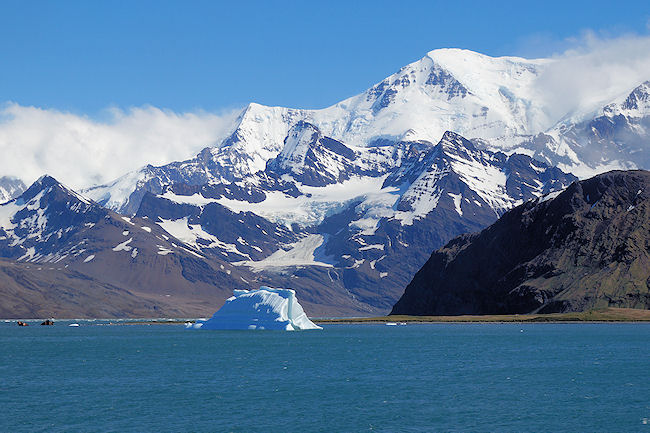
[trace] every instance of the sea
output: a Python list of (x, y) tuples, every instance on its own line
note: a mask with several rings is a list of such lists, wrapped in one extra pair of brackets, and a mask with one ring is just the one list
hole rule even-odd
[(400, 326), (370, 325), (324, 325), (321, 331), (286, 332), (278, 331), (223, 331), (187, 330), (181, 325), (139, 324), (110, 325), (107, 321), (78, 321), (79, 327), (68, 327), (69, 322), (57, 321), (55, 325), (19, 327), (13, 322), (0, 322), (0, 432), (472, 432), (650, 432), (650, 324), (632, 323), (610, 324), (516, 324), (424, 324)]

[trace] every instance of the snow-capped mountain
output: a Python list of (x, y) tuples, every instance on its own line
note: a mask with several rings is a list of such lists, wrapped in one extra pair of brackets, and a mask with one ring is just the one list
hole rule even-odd
[[(18, 197), (0, 206), (0, 298), (0, 317), (194, 317), (211, 313), (231, 295), (233, 289), (264, 285), (287, 286), (294, 283), (299, 285), (305, 307), (313, 314), (358, 314), (361, 309), (349, 302), (349, 296), (340, 285), (327, 286), (316, 284), (311, 276), (262, 274), (231, 262), (239, 260), (257, 260), (273, 253), (279, 244), (285, 245), (297, 241), (298, 237), (285, 227), (274, 224), (254, 215), (231, 218), (226, 209), (202, 207), (202, 225), (192, 223), (194, 217), (187, 212), (195, 207), (176, 209), (183, 218), (158, 219), (159, 224), (145, 217), (125, 217), (107, 209), (62, 185), (50, 176), (43, 176)], [(254, 222), (252, 229), (269, 233), (267, 244), (255, 241), (265, 249), (247, 243), (241, 236), (256, 239), (238, 225), (240, 219)], [(202, 229), (213, 231), (214, 224), (241, 232), (230, 246)], [(215, 191), (203, 189), (200, 194), (177, 186), (179, 190), (194, 197), (216, 195)], [(250, 254), (232, 255), (232, 251), (249, 250)]]
[[(127, 290), (129, 299), (137, 299), (146, 312), (196, 312), (214, 308), (227, 297), (230, 288), (266, 285), (296, 288), (312, 314), (374, 314), (387, 311), (400, 295), (405, 285), (434, 249), (460, 233), (479, 230), (515, 204), (567, 186), (575, 178), (524, 155), (479, 150), (465, 138), (448, 131), (437, 145), (422, 141), (355, 149), (326, 136), (315, 125), (302, 122), (291, 128), (277, 157), (268, 161), (265, 170), (238, 181), (193, 185), (172, 179), (182, 171), (183, 163), (149, 169), (166, 177), (153, 177), (161, 191), (157, 194), (143, 188), (135, 217), (122, 217), (60, 184), (52, 178), (44, 175), (19, 197), (0, 206), (0, 257), (12, 260), (19, 269), (11, 278), (32, 278), (41, 293), (55, 278), (71, 287), (82, 286), (79, 279), (88, 279), (96, 290)], [(48, 269), (50, 274), (35, 274), (35, 270)], [(94, 293), (88, 303), (98, 303)]]
[(614, 168), (650, 168), (650, 81), (646, 81), (631, 91), (628, 95), (600, 108), (593, 117), (580, 121), (563, 122), (546, 132), (535, 135), (520, 145), (522, 149), (533, 151), (533, 155), (537, 158), (584, 176)]
[[(205, 314), (213, 309), (213, 305), (201, 306), (201, 302), (220, 303), (229, 295), (231, 290), (244, 284), (242, 279), (250, 274), (225, 262), (213, 258), (208, 260), (190, 246), (172, 237), (159, 226), (147, 220), (123, 217), (104, 208), (64, 186), (51, 177), (43, 176), (18, 197), (0, 206), (0, 255), (2, 264), (0, 292), (6, 301), (0, 308), (6, 317), (27, 317), (19, 314), (33, 314), (31, 308), (46, 303), (59, 318), (63, 314), (93, 315), (92, 311), (111, 317), (138, 314), (157, 317), (166, 314)], [(80, 299), (88, 304), (79, 306)]]
[[(288, 134), (279, 156), (269, 161), (264, 171), (237, 182), (195, 186), (174, 183), (159, 194), (145, 193), (136, 216), (147, 218), (207, 256), (215, 256), (274, 281), (285, 278), (290, 287), (310, 286), (311, 296), (328, 288), (343, 293), (358, 312), (375, 313), (389, 309), (414, 273), (435, 248), (458, 234), (482, 229), (508, 209), (522, 202), (565, 187), (577, 178), (524, 155), (479, 150), (469, 141), (454, 133), (445, 133), (439, 144), (421, 142), (366, 148), (351, 148), (326, 136), (312, 124), (300, 121)], [(313, 302), (324, 304), (329, 302), (318, 295)]]
[(16, 197), (21, 194), (26, 188), (25, 184), (20, 179), (13, 177), (2, 176), (0, 179), (0, 203), (3, 203), (12, 199)]
[[(648, 167), (648, 135), (647, 84), (629, 83), (630, 94), (621, 96), (619, 90), (602, 89), (597, 97), (575, 103), (577, 108), (565, 113), (554, 109), (545, 94), (544, 75), (556, 60), (507, 57), (495, 58), (461, 49), (442, 49), (429, 52), (425, 57), (406, 66), (364, 92), (325, 109), (307, 110), (249, 104), (236, 119), (227, 138), (205, 149), (194, 158), (160, 167), (147, 166), (108, 184), (84, 190), (84, 194), (112, 209), (134, 215), (145, 190), (159, 195), (166, 185), (180, 182), (196, 185), (239, 181), (264, 170), (269, 162), (274, 159), (286, 168), (292, 164), (291, 158), (303, 158), (299, 143), (312, 138), (308, 132), (298, 130), (309, 124), (317, 128), (322, 135), (344, 144), (347, 149), (382, 149), (376, 164), (388, 166), (400, 162), (391, 148), (405, 142), (438, 142), (445, 131), (453, 131), (474, 141), (480, 148), (496, 151), (525, 153), (583, 177), (613, 168)], [(346, 157), (344, 148), (328, 152), (327, 162)], [(288, 135), (297, 145), (288, 149), (284, 144)], [(322, 144), (320, 153), (326, 152), (327, 146)]]
[[(322, 110), (306, 110), (248, 104), (235, 121), (227, 138), (206, 148), (193, 158), (157, 167), (149, 165), (107, 184), (85, 189), (82, 193), (106, 208), (148, 222), (167, 234), (176, 246), (216, 267), (223, 266), (251, 286), (263, 283), (298, 289), (300, 297), (323, 312), (387, 312), (431, 252), (459, 234), (481, 230), (513, 206), (567, 186), (578, 178), (566, 173), (575, 170), (582, 175), (612, 167), (643, 167), (648, 162), (648, 84), (630, 83), (630, 93), (623, 97), (606, 91), (567, 114), (547, 107), (540, 82), (553, 59), (493, 58), (469, 51), (448, 49), (433, 51), (362, 93)], [(9, 244), (24, 239), (26, 249), (15, 258), (29, 253), (29, 232), (6, 232)]]

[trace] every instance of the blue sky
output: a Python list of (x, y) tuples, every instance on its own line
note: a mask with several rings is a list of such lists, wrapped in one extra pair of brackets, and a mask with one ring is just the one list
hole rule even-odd
[(151, 105), (181, 112), (201, 110), (214, 111), (237, 107), (249, 102), (304, 108), (321, 108), (360, 92), (433, 49), (444, 47), (466, 48), (490, 55), (546, 56), (566, 50), (587, 30), (605, 38), (629, 34), (647, 36), (650, 21), (650, 2), (572, 1), (521, 2), (351, 1), (263, 1), (241, 2), (193, 1), (21, 1), (0, 1), (0, 102), (12, 101), (21, 105), (55, 109), (94, 116), (111, 106), (123, 108)]

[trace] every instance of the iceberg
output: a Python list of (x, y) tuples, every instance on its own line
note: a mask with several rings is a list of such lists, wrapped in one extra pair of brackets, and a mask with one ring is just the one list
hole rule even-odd
[(323, 329), (310, 321), (296, 298), (294, 290), (272, 288), (263, 286), (258, 290), (234, 290), (233, 296), (227, 299), (224, 305), (207, 321), (186, 325), (191, 329), (216, 330), (285, 330), (289, 331), (298, 330)]

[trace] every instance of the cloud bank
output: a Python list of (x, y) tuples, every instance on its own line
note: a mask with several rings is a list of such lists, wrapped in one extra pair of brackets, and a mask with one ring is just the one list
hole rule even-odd
[(215, 145), (226, 136), (240, 110), (234, 110), (217, 114), (202, 112), (180, 114), (152, 107), (133, 108), (128, 110), (112, 109), (106, 111), (106, 119), (101, 121), (57, 110), (23, 106), (10, 102), (0, 109), (0, 176), (14, 176), (20, 178), (28, 185), (43, 174), (50, 174), (65, 184), (75, 189), (107, 182), (147, 164), (158, 165), (191, 157), (206, 146)]
[(567, 40), (568, 49), (551, 57), (553, 61), (540, 77), (538, 83), (539, 96), (549, 110), (549, 117), (557, 119), (574, 115), (587, 114), (590, 107), (601, 107), (614, 99), (624, 97), (635, 87), (645, 81), (650, 80), (650, 36), (628, 35), (612, 38), (602, 37), (588, 30), (581, 37)]

